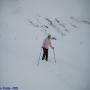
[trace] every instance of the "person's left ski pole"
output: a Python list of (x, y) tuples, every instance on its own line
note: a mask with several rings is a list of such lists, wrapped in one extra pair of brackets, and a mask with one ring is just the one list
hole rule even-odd
[(56, 61), (55, 52), (53, 48), (54, 58), (56, 64)]
[(37, 66), (39, 66), (40, 56), (41, 56), (42, 48), (41, 49), (40, 54), (38, 59)]

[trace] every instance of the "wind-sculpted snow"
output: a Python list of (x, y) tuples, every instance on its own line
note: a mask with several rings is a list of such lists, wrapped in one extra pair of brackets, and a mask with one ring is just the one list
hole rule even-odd
[[(52, 29), (56, 32), (62, 34), (60, 35), (65, 36), (65, 32), (68, 32), (70, 31), (66, 28), (66, 27), (64, 23), (62, 23), (57, 19), (56, 18), (53, 20), (52, 20), (49, 18), (42, 18), (46, 21), (45, 24), (42, 24), (42, 22), (37, 22), (37, 25), (34, 21), (28, 20), (28, 21), (31, 25), (38, 28), (42, 28), (44, 31), (44, 28), (47, 32), (49, 29), (50, 33), (52, 30), (50, 29)], [(64, 33), (63, 31), (61, 28), (65, 29), (63, 30), (65, 31)]]
[(60, 22), (56, 17), (55, 20), (61, 27), (66, 28), (65, 24)]
[[(36, 18), (37, 23), (33, 22), (35, 21), (29, 20), (27, 21), (33, 26), (37, 28), (40, 28), (45, 31), (45, 33), (49, 32), (47, 31), (52, 32), (52, 30), (53, 28), (54, 32), (56, 32), (60, 34), (62, 36), (68, 35), (66, 34), (74, 30), (78, 30), (78, 26), (79, 22), (81, 25), (82, 23), (90, 25), (90, 21), (86, 20), (82, 18), (81, 19), (79, 18), (80, 19), (73, 17), (75, 16), (71, 16), (69, 19), (71, 20), (67, 22), (63, 21), (62, 21), (58, 18), (51, 18), (39, 16), (37, 20)], [(44, 19), (44, 21), (40, 20), (43, 19)], [(68, 26), (70, 27), (67, 27)]]
[(79, 28), (77, 26), (71, 23), (71, 26), (75, 28)]
[(82, 23), (90, 25), (90, 21), (86, 19), (83, 19), (82, 17), (78, 19), (72, 16), (71, 15), (70, 19), (78, 23)]
[(76, 19), (75, 17), (71, 16), (70, 19), (78, 23), (80, 23), (80, 20)]
[(53, 23), (55, 22), (49, 19), (50, 18), (45, 18), (45, 20), (47, 20), (49, 24), (53, 29), (54, 27), (54, 30), (58, 33), (60, 33), (63, 37), (65, 35), (58, 26)]
[(81, 20), (81, 22), (82, 22), (89, 25), (90, 23), (90, 21), (85, 20)]
[(32, 21), (29, 20), (27, 21), (35, 27), (41, 27), (37, 24), (36, 24)]

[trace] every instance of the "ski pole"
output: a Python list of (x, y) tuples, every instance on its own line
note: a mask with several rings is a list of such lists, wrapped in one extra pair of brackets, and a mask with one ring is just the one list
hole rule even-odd
[(56, 61), (55, 52), (53, 48), (54, 58), (56, 64)]
[(39, 64), (40, 58), (42, 50), (42, 47), (40, 53), (39, 58), (37, 63), (37, 67)]

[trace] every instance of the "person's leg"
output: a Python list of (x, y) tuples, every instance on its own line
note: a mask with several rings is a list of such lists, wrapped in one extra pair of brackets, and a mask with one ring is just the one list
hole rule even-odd
[(46, 49), (45, 54), (46, 55), (45, 60), (48, 61), (48, 49)]
[(44, 60), (45, 56), (45, 48), (43, 48), (43, 53), (42, 60)]

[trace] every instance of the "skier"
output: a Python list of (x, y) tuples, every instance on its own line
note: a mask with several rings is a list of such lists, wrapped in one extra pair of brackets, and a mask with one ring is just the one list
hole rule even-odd
[(53, 50), (54, 48), (51, 43), (51, 39), (54, 39), (50, 37), (52, 36), (49, 34), (43, 41), (43, 46), (42, 44), (43, 52), (42, 60), (46, 59), (44, 60), (48, 61), (48, 51), (49, 45)]

